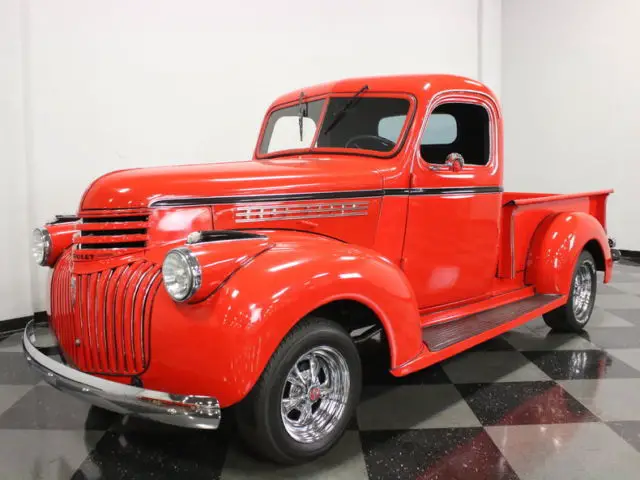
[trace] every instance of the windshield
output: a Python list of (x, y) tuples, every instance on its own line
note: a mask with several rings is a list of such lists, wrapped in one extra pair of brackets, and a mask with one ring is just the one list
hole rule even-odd
[[(260, 154), (267, 154), (280, 151), (317, 148), (345, 148), (388, 152), (392, 151), (399, 140), (410, 106), (409, 100), (405, 98), (354, 96), (347, 96), (316, 100), (276, 110), (269, 117), (259, 149)], [(326, 113), (321, 117), (327, 101)]]

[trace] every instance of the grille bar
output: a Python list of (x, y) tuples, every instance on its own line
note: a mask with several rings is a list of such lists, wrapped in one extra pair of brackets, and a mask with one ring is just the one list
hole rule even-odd
[(109, 227), (115, 226), (119, 228), (103, 228), (95, 230), (86, 230), (88, 229), (81, 230), (81, 237), (111, 236), (136, 235), (144, 235), (146, 232), (146, 228), (132, 228), (129, 226), (121, 226), (117, 224), (109, 225)]
[(52, 314), (51, 318), (52, 326), (57, 335), (61, 348), (65, 351), (71, 351), (73, 346), (74, 337), (74, 330), (73, 313), (71, 305), (71, 295), (70, 288), (58, 288), (57, 285), (70, 285), (71, 278), (70, 267), (71, 252), (68, 251), (61, 256), (53, 273), (52, 281), (51, 302), (51, 306)]
[(78, 248), (82, 250), (111, 250), (134, 249), (140, 249), (146, 246), (146, 241), (130, 241), (128, 242), (96, 243), (97, 242), (86, 243), (82, 243), (78, 244)]
[(81, 221), (78, 226), (80, 234), (74, 237), (74, 243), (79, 250), (102, 250), (114, 255), (123, 254), (122, 249), (142, 249), (146, 247), (148, 239), (147, 233), (149, 214), (140, 214), (126, 210), (119, 211), (80, 212)]
[(146, 223), (148, 220), (148, 215), (128, 215), (124, 214), (120, 215), (115, 215), (103, 216), (99, 214), (94, 214), (93, 216), (89, 216), (85, 214), (81, 215), (83, 225), (84, 224), (91, 223), (114, 223), (112, 222), (121, 223), (139, 222)]
[[(72, 275), (71, 249), (62, 255), (54, 270), (51, 289), (51, 323), (66, 357), (85, 372), (104, 374), (130, 375), (139, 374), (147, 368), (150, 356), (149, 343), (149, 324), (153, 300), (161, 283), (160, 266), (144, 260), (89, 274)], [(75, 282), (75, 303), (72, 292), (71, 282)]]
[(109, 284), (114, 273), (114, 269), (110, 269), (101, 276), (101, 283), (98, 284), (98, 291), (100, 294), (96, 296), (96, 301), (99, 314), (97, 319), (96, 317), (96, 328), (99, 332), (101, 344), (105, 346), (100, 353), (100, 366), (101, 370), (108, 370), (110, 365), (109, 358), (110, 351), (109, 347), (107, 331), (108, 319), (107, 313), (108, 297), (107, 295)]
[(147, 239), (146, 230), (144, 234), (131, 234), (117, 235), (109, 234), (105, 235), (101, 233), (96, 236), (86, 235), (81, 236), (76, 242), (78, 244), (84, 244), (88, 243), (97, 245), (106, 244), (103, 246), (110, 246), (107, 244), (119, 243), (142, 242), (146, 242)]
[(140, 323), (138, 339), (140, 347), (140, 360), (141, 368), (145, 368), (150, 357), (149, 349), (150, 350), (149, 342), (145, 340), (148, 330), (148, 321), (151, 317), (151, 307), (153, 302), (150, 299), (154, 298), (157, 291), (161, 283), (161, 269), (156, 269), (149, 278), (150, 278), (142, 296), (137, 297), (142, 299), (141, 313), (142, 318), (148, 320)]

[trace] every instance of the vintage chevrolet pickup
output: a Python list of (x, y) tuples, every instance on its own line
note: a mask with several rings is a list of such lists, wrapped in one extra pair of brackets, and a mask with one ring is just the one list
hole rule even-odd
[[(359, 345), (376, 334), (388, 345), (388, 368), (395, 377), (410, 374), (541, 316), (552, 329), (577, 332), (585, 328), (595, 304), (597, 270), (609, 281), (615, 252), (606, 232), (606, 200), (611, 190), (579, 194), (516, 193), (503, 191), (502, 116), (496, 96), (480, 82), (451, 75), (412, 75), (345, 80), (301, 89), (278, 98), (267, 111), (251, 161), (115, 171), (98, 178), (87, 188), (75, 216), (62, 216), (34, 232), (33, 252), (39, 264), (51, 268), (49, 326), (27, 325), (22, 343), (28, 360), (55, 387), (107, 409), (192, 428), (217, 429), (223, 411), (235, 414), (241, 435), (254, 450), (280, 463), (304, 462), (325, 453), (339, 439), (356, 409), (360, 393), (362, 373)], [(44, 347), (52, 331), (62, 362)]]

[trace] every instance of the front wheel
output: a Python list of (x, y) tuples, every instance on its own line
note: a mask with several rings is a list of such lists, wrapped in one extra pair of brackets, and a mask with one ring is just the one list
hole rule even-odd
[(304, 320), (287, 335), (272, 357), (259, 380), (250, 393), (235, 409), (240, 434), (247, 446), (263, 456), (279, 463), (294, 464), (311, 460), (325, 453), (339, 440), (355, 410), (360, 395), (362, 374), (358, 352), (349, 335), (339, 324), (323, 318), (312, 317)]
[(544, 322), (554, 330), (568, 332), (579, 332), (583, 330), (590, 318), (594, 307), (596, 295), (597, 283), (596, 265), (593, 256), (587, 251), (583, 251), (579, 257), (574, 270), (568, 302), (564, 305), (554, 310), (543, 315)]

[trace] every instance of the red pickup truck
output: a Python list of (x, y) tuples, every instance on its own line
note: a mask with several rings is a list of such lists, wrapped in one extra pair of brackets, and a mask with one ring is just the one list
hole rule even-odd
[(393, 376), (406, 376), (542, 315), (552, 329), (579, 332), (589, 320), (596, 296), (596, 271), (603, 271), (605, 283), (611, 278), (613, 242), (606, 235), (606, 199), (612, 190), (568, 195), (503, 192), (502, 118), (498, 101), (489, 89), (475, 80), (449, 75), (415, 75), (351, 79), (296, 90), (275, 100), (265, 115), (252, 161), (115, 171), (94, 180), (82, 197), (76, 216), (62, 216), (34, 232), (33, 254), (41, 265), (51, 268), (49, 325), (59, 346), (62, 363), (44, 349), (43, 328), (30, 323), (22, 340), (27, 359), (53, 386), (108, 409), (193, 428), (217, 429), (224, 408), (233, 406), (241, 434), (257, 451), (278, 462), (295, 463), (318, 457), (336, 443), (357, 407), (362, 378), (359, 344), (378, 333), (388, 345), (388, 367)]

